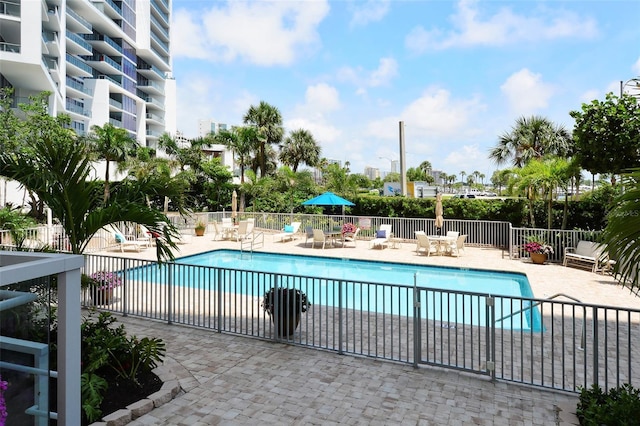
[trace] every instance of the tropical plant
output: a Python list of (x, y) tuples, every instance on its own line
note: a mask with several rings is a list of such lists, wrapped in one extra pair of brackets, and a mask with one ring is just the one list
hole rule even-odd
[(119, 380), (140, 386), (141, 374), (148, 374), (163, 360), (166, 350), (164, 342), (157, 338), (146, 338), (139, 339), (135, 336), (128, 337), (123, 324), (117, 327), (112, 326), (117, 320), (111, 313), (105, 312), (100, 313), (96, 319), (93, 310), (81, 325), (82, 345), (82, 373), (81, 390), (83, 397), (83, 411), (90, 422), (97, 420), (102, 413), (100, 407), (106, 392), (115, 390), (109, 389), (107, 377), (115, 377)]
[(571, 135), (562, 125), (556, 125), (545, 117), (537, 116), (528, 117), (519, 117), (510, 132), (504, 133), (499, 137), (498, 144), (490, 150), (489, 156), (498, 166), (510, 162), (515, 167), (522, 167), (532, 159), (536, 158), (540, 159), (547, 154), (565, 156), (571, 152), (572, 146)]
[(106, 163), (104, 185), (104, 198), (105, 202), (109, 198), (110, 192), (110, 186), (109, 182), (110, 174), (110, 166), (111, 162), (124, 162), (130, 155), (135, 155), (137, 143), (129, 134), (127, 130), (123, 128), (118, 128), (109, 123), (105, 123), (102, 127), (95, 125), (91, 128), (93, 133), (89, 135), (90, 151), (95, 155), (97, 159), (103, 159)]
[(279, 158), (282, 163), (291, 167), (294, 173), (296, 172), (300, 164), (305, 164), (311, 167), (315, 167), (319, 162), (321, 152), (321, 148), (315, 140), (313, 136), (308, 130), (299, 129), (291, 132), (289, 136), (284, 141), (281, 148)]
[(147, 194), (180, 195), (169, 193), (163, 182), (157, 181), (142, 182), (125, 180), (112, 188), (108, 201), (103, 201), (103, 185), (91, 176), (93, 170), (90, 153), (85, 142), (76, 137), (74, 131), (64, 127), (69, 120), (68, 116), (50, 117), (47, 111), (46, 97), (44, 93), (31, 104), (22, 106), (27, 119), (19, 125), (23, 143), (19, 150), (0, 152), (0, 174), (15, 180), (20, 183), (51, 209), (53, 216), (59, 220), (68, 239), (69, 249), (73, 254), (80, 254), (96, 233), (103, 227), (116, 222), (127, 221), (144, 225), (152, 232), (162, 235), (156, 242), (158, 260), (173, 259), (172, 249), (178, 248), (173, 239), (179, 234), (163, 213), (144, 204)]
[(638, 267), (640, 261), (640, 169), (633, 169), (630, 173), (622, 175), (621, 182), (623, 189), (614, 199), (613, 207), (608, 216), (608, 222), (603, 234), (603, 240), (606, 251), (616, 262), (613, 268), (614, 275), (623, 285), (627, 285), (636, 290), (640, 289), (640, 279)]
[(2, 380), (2, 378), (0, 375), (0, 426), (5, 426), (8, 415), (4, 393), (8, 387), (8, 382)]
[(549, 255), (554, 253), (553, 247), (545, 243), (541, 243), (536, 241), (525, 243), (524, 247), (523, 247), (526, 252), (540, 254)]
[(284, 130), (282, 126), (282, 117), (279, 109), (262, 100), (258, 106), (251, 106), (243, 118), (244, 123), (255, 127), (259, 146), (258, 161), (259, 167), (261, 171), (261, 176), (266, 176), (267, 172), (267, 155), (266, 146), (280, 143), (284, 134)]
[(630, 384), (622, 384), (621, 386), (612, 388), (607, 392), (603, 391), (597, 384), (593, 384), (590, 389), (579, 387), (580, 394), (576, 412), (581, 425), (640, 425), (640, 389), (635, 388)]
[(613, 186), (616, 181), (615, 175), (621, 173), (630, 168), (635, 167), (640, 163), (640, 104), (635, 97), (625, 94), (619, 98), (608, 92), (605, 101), (594, 100), (588, 104), (583, 104), (581, 111), (571, 111), (570, 116), (575, 119), (573, 134), (576, 147), (576, 155), (580, 166), (594, 174), (601, 173), (611, 173), (611, 182)]
[(279, 287), (277, 288), (273, 287), (265, 293), (261, 305), (265, 312), (271, 317), (274, 315), (276, 305), (278, 305), (280, 311), (289, 312), (294, 312), (294, 311), (303, 313), (307, 311), (311, 304), (306, 294), (299, 289)]
[(117, 273), (105, 271), (101, 271), (93, 273), (89, 277), (90, 279), (89, 286), (94, 288), (98, 290), (111, 290), (116, 288), (122, 285), (122, 279)]

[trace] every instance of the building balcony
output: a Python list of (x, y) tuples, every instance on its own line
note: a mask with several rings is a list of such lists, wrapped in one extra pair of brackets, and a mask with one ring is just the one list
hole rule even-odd
[(67, 53), (66, 57), (67, 65), (67, 72), (72, 75), (77, 76), (88, 77), (92, 77), (93, 73), (92, 68), (88, 65), (81, 59)]
[(120, 74), (122, 71), (122, 66), (110, 57), (106, 55), (94, 55), (89, 57), (84, 57), (85, 60), (91, 67), (99, 72), (107, 74)]
[(20, 2), (10, 1), (0, 1), (0, 15), (6, 15), (16, 17), (20, 17), (21, 11), (21, 7)]
[(66, 42), (67, 51), (72, 54), (77, 55), (93, 55), (93, 48), (85, 39), (78, 35), (67, 30), (66, 35)]

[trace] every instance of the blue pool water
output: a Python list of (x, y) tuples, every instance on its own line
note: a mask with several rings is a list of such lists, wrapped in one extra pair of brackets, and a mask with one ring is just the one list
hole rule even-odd
[[(342, 304), (350, 308), (374, 310), (380, 312), (412, 316), (411, 303), (391, 305), (390, 300), (411, 300), (414, 283), (421, 288), (447, 290), (524, 298), (534, 297), (525, 274), (481, 270), (347, 259), (265, 253), (249, 253), (232, 250), (217, 250), (177, 259), (176, 263), (186, 266), (176, 268), (174, 284), (192, 287), (204, 286), (209, 280), (206, 275), (195, 271), (189, 266), (200, 266), (279, 274), (279, 285), (302, 287), (312, 302), (336, 306), (338, 297), (337, 282), (341, 280), (348, 281), (346, 288), (342, 287)], [(424, 317), (446, 321), (484, 325), (485, 297), (480, 295), (455, 295), (435, 290), (427, 291), (422, 311)], [(495, 320), (509, 315), (508, 319), (496, 323), (498, 327), (538, 331), (542, 328), (538, 308), (531, 308), (528, 301), (497, 298)], [(271, 277), (260, 276), (264, 286), (256, 290), (254, 286), (238, 282), (253, 280), (246, 274), (229, 274), (225, 280), (227, 285), (234, 281), (231, 291), (258, 296), (272, 285)], [(130, 271), (129, 278), (164, 282), (163, 268), (154, 267), (154, 271), (143, 268)], [(370, 283), (392, 284), (398, 287), (387, 287), (383, 289)], [(313, 280), (307, 280), (286, 275), (322, 278)]]

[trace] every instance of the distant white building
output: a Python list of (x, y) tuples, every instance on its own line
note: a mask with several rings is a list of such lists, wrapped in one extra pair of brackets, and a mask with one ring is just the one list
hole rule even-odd
[(364, 174), (368, 179), (373, 180), (374, 180), (380, 177), (380, 169), (368, 166), (364, 168)]

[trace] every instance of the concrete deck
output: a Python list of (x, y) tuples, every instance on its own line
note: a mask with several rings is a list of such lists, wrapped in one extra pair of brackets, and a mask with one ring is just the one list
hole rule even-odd
[[(178, 377), (183, 392), (170, 402), (133, 421), (132, 425), (353, 424), (415, 424), (426, 425), (459, 424), (500, 425), (525, 424), (530, 425), (577, 424), (577, 419), (571, 415), (577, 404), (577, 395), (502, 382), (492, 382), (486, 377), (431, 367), (414, 368), (407, 365), (352, 356), (343, 356), (330, 352), (216, 333), (209, 331), (126, 317), (119, 319), (132, 335), (161, 337), (167, 344), (166, 366)], [(415, 255), (415, 242), (404, 242), (397, 248), (371, 249), (367, 241), (358, 241), (356, 248), (312, 248), (304, 244), (305, 236), (292, 241), (280, 242), (267, 235), (262, 251), (453, 266), (522, 272), (527, 273), (535, 298), (545, 298), (557, 293), (565, 293), (584, 302), (640, 309), (640, 299), (615, 283), (611, 277), (553, 264), (535, 265), (526, 260), (511, 260), (503, 257), (502, 250), (468, 247), (462, 257)], [(232, 241), (212, 241), (212, 234), (206, 234), (180, 246), (178, 257), (223, 248), (240, 249), (240, 243)], [(155, 249), (148, 249), (139, 253), (111, 251), (100, 253), (144, 259), (155, 259)]]

